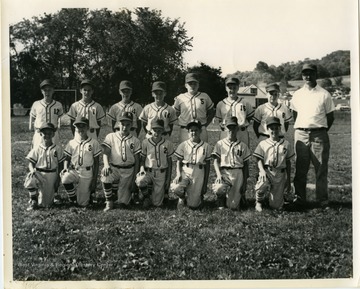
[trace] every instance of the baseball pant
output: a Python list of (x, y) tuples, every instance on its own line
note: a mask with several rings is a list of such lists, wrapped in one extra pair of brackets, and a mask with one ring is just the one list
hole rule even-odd
[[(32, 144), (33, 148), (38, 147), (43, 141), (43, 140), (40, 134), (40, 131), (36, 130), (35, 131), (33, 138)], [(54, 136), (52, 140), (54, 144), (61, 145), (60, 142), (58, 130), (56, 130)]]
[(133, 181), (134, 167), (128, 168), (117, 168), (113, 166), (111, 166), (112, 172), (109, 176), (101, 176), (101, 182), (105, 183), (109, 183), (111, 184), (115, 182), (116, 184), (118, 181), (117, 202), (119, 203), (127, 205), (130, 203), (132, 195), (131, 188)]
[(226, 196), (226, 206), (232, 210), (237, 209), (240, 203), (241, 195), (240, 190), (243, 183), (244, 178), (243, 177), (243, 173), (242, 169), (221, 169), (221, 173), (223, 177), (231, 183), (231, 186)]
[[(247, 130), (248, 129), (246, 129), (242, 131), (239, 128), (237, 135), (237, 139), (241, 141), (247, 145), (249, 148), (250, 143), (249, 134)], [(225, 131), (221, 131), (220, 134), (220, 139), (227, 137), (228, 133)]]
[(285, 169), (273, 169), (265, 168), (267, 177), (266, 181), (261, 181), (259, 178), (255, 185), (255, 189), (256, 201), (261, 203), (265, 198), (268, 191), (269, 193), (269, 204), (271, 208), (275, 209), (279, 209), (283, 206), (284, 202), (284, 193), (287, 177)]
[(164, 198), (165, 190), (166, 170), (167, 169), (155, 169), (151, 168), (153, 169), (146, 169), (147, 173), (151, 178), (152, 184), (153, 190), (152, 188), (151, 200), (153, 205), (156, 206), (161, 206)]
[(55, 191), (55, 187), (54, 186), (56, 181), (58, 177), (58, 173), (56, 172), (38, 172), (44, 177), (42, 186), (39, 187), (38, 192), (39, 193), (38, 200), (38, 205), (42, 207), (49, 207), (53, 204)]
[[(187, 128), (185, 126), (184, 128), (180, 127), (179, 143), (181, 143), (189, 139), (189, 133)], [(201, 134), (200, 135), (200, 139), (204, 141), (204, 142), (208, 142), (208, 133), (205, 126), (202, 126)]]
[(307, 175), (309, 170), (310, 162), (314, 165), (316, 177), (316, 197), (319, 202), (328, 200), (328, 184), (327, 180), (328, 176), (328, 165), (330, 146), (329, 138), (326, 129), (309, 132), (296, 129), (294, 143), (295, 143), (296, 163), (296, 168), (294, 180), (295, 194), (297, 199), (301, 202), (306, 202), (306, 191)]
[(201, 193), (204, 180), (204, 172), (205, 174), (204, 166), (200, 169), (199, 165), (183, 165), (182, 178), (184, 181), (187, 177), (191, 180), (190, 184), (186, 187), (186, 198), (187, 204), (189, 207), (196, 208), (200, 206), (202, 201), (202, 198)]

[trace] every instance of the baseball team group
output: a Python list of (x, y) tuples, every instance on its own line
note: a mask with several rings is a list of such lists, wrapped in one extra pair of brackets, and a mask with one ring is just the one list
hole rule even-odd
[[(175, 97), (172, 107), (165, 102), (167, 90), (165, 82), (157, 81), (152, 84), (153, 102), (143, 107), (131, 99), (133, 84), (127, 80), (122, 80), (119, 85), (120, 101), (112, 106), (106, 114), (101, 105), (93, 100), (94, 85), (91, 80), (86, 79), (81, 82), (80, 89), (82, 99), (72, 104), (68, 112), (73, 137), (63, 149), (59, 136), (60, 119), (64, 113), (62, 104), (53, 99), (54, 85), (48, 78), (39, 84), (44, 99), (33, 102), (30, 113), (29, 129), (34, 129), (32, 147), (26, 158), (29, 162), (29, 172), (26, 176), (24, 186), (28, 190), (30, 198), (28, 210), (52, 206), (58, 197), (58, 189), (61, 183), (66, 192), (69, 203), (73, 206), (88, 207), (94, 199), (99, 173), (105, 198), (105, 212), (117, 207), (125, 208), (134, 202), (146, 207), (152, 206), (161, 207), (166, 199), (177, 200), (177, 208), (188, 207), (193, 209), (200, 208), (206, 199), (213, 199), (219, 209), (228, 208), (236, 211), (246, 203), (245, 195), (249, 173), (249, 162), (252, 156), (257, 164), (255, 191), (255, 211), (262, 212), (265, 203), (272, 209), (280, 210), (284, 209), (284, 197), (291, 189), (291, 159), (295, 157), (295, 170), (293, 182), (296, 196), (287, 207), (298, 211), (306, 208), (306, 185), (310, 163), (314, 165), (316, 182), (316, 197), (321, 207), (328, 207), (328, 164), (330, 145), (328, 131), (333, 124), (335, 107), (330, 94), (317, 83), (317, 67), (313, 64), (305, 64), (302, 69), (303, 87), (294, 93), (289, 108), (279, 101), (280, 88), (276, 82), (266, 85), (268, 102), (255, 108), (237, 93), (240, 85), (238, 77), (230, 76), (225, 79), (227, 96), (215, 106), (208, 94), (199, 91), (199, 76), (195, 73), (188, 73), (185, 78), (186, 92)], [(213, 145), (209, 145), (207, 127), (215, 117), (221, 130), (219, 140)], [(100, 144), (98, 138), (102, 121), (106, 116), (111, 123), (112, 131)], [(258, 142), (254, 151), (250, 152), (248, 127), (252, 123)], [(294, 122), (294, 145), (284, 138), (292, 118)], [(174, 147), (173, 126), (179, 125), (178, 146)], [(211, 167), (217, 177), (207, 190)], [(142, 127), (146, 135), (142, 141), (138, 137)], [(175, 174), (172, 178), (173, 158), (176, 162)], [(104, 167), (99, 168), (101, 155)]]

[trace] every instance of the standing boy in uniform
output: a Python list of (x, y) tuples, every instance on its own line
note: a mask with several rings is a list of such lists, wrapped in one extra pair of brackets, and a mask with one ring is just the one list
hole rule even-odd
[(268, 103), (263, 104), (257, 107), (255, 111), (254, 117), (253, 128), (255, 133), (259, 140), (259, 142), (269, 137), (267, 130), (266, 122), (268, 118), (272, 117), (276, 117), (280, 119), (281, 127), (280, 138), (283, 138), (289, 126), (289, 123), (292, 118), (290, 110), (285, 105), (278, 102), (280, 89), (278, 84), (274, 83), (266, 86), (266, 88), (268, 99)]
[(188, 132), (187, 125), (190, 121), (194, 120), (198, 120), (202, 126), (200, 139), (206, 142), (208, 141), (208, 137), (206, 128), (211, 122), (213, 118), (215, 113), (214, 108), (213, 110), (214, 105), (212, 101), (209, 96), (205, 93), (198, 91), (199, 87), (199, 79), (197, 74), (193, 73), (188, 73), (185, 78), (185, 86), (188, 92), (178, 95), (175, 99), (175, 101), (173, 106), (179, 119), (178, 123), (180, 127), (179, 143), (185, 142), (188, 138)]
[(28, 189), (30, 197), (30, 205), (28, 210), (33, 210), (38, 208), (38, 206), (43, 207), (49, 207), (53, 204), (55, 191), (57, 188), (59, 175), (59, 171), (62, 167), (62, 163), (64, 160), (63, 151), (60, 145), (54, 144), (52, 140), (54, 136), (56, 128), (52, 123), (46, 123), (37, 129), (39, 129), (40, 135), (42, 138), (42, 142), (37, 146), (32, 148), (26, 158), (29, 162), (29, 168), (30, 172), (25, 181), (25, 188)]
[(152, 103), (145, 106), (141, 113), (139, 118), (143, 123), (144, 130), (146, 131), (146, 138), (151, 138), (151, 121), (155, 119), (160, 119), (164, 121), (164, 135), (166, 139), (170, 138), (173, 129), (173, 125), (177, 118), (176, 113), (174, 108), (165, 103), (164, 98), (166, 95), (166, 86), (164, 82), (159, 81), (153, 83), (152, 88), (152, 95), (155, 101)]
[(102, 170), (101, 179), (103, 186), (106, 202), (105, 212), (113, 208), (113, 183), (118, 183), (118, 189), (116, 193), (117, 197), (117, 201), (122, 207), (126, 206), (130, 203), (135, 187), (135, 178), (136, 174), (139, 170), (141, 146), (139, 139), (130, 134), (130, 130), (133, 123), (133, 117), (132, 113), (123, 111), (118, 119), (120, 121), (113, 126), (117, 131), (113, 133), (109, 133), (102, 144), (103, 150), (103, 158), (104, 166)]
[(209, 144), (200, 139), (202, 128), (202, 123), (198, 120), (193, 120), (188, 123), (186, 127), (188, 131), (189, 138), (185, 141), (179, 144), (179, 145), (175, 152), (175, 156), (177, 157), (176, 170), (176, 176), (173, 182), (178, 187), (182, 188), (181, 193), (175, 192), (178, 196), (178, 209), (182, 208), (186, 202), (187, 206), (194, 209), (199, 207), (202, 203), (202, 197), (206, 192), (210, 169), (211, 152), (211, 148)]
[[(164, 132), (164, 121), (161, 119), (153, 119), (151, 122), (151, 137), (143, 139), (142, 145), (139, 176), (146, 174), (150, 176), (151, 183), (144, 184), (147, 186), (152, 185), (151, 202), (154, 206), (161, 206), (164, 199), (165, 191), (168, 191), (170, 184), (172, 168), (172, 161), (171, 157), (174, 152), (173, 144), (162, 136)], [(146, 207), (147, 200), (145, 198), (144, 203)]]
[(282, 209), (284, 202), (284, 190), (290, 191), (291, 187), (290, 182), (291, 164), (290, 159), (294, 156), (294, 152), (293, 148), (288, 141), (283, 138), (280, 138), (281, 124), (280, 119), (276, 117), (269, 117), (266, 122), (269, 138), (260, 142), (256, 148), (253, 155), (257, 158), (257, 162), (259, 170), (259, 177), (255, 186), (256, 202), (255, 210), (259, 212), (262, 212), (262, 204), (268, 191), (269, 191), (269, 204), (272, 209)]
[(52, 123), (55, 129), (53, 143), (60, 145), (59, 133), (58, 132), (58, 127), (60, 127), (60, 119), (63, 114), (63, 107), (61, 103), (53, 99), (54, 89), (52, 82), (48, 78), (40, 83), (40, 87), (43, 98), (42, 100), (36, 101), (33, 104), (30, 111), (29, 128), (31, 131), (33, 122), (34, 122), (34, 128), (35, 130), (32, 143), (32, 147), (36, 147), (41, 143), (43, 139), (40, 134), (39, 128), (48, 123)]
[(134, 118), (130, 129), (133, 136), (138, 137), (141, 130), (141, 122), (139, 119), (142, 109), (141, 105), (131, 100), (132, 90), (133, 92), (133, 86), (131, 82), (127, 80), (124, 80), (120, 82), (119, 88), (119, 92), (122, 98), (120, 101), (112, 106), (111, 107), (107, 115), (110, 120), (111, 118), (112, 128), (115, 132), (115, 124), (118, 122), (122, 112), (131, 112)]
[(221, 131), (220, 135), (220, 139), (227, 137), (227, 133), (225, 130), (225, 119), (229, 116), (233, 116), (237, 118), (238, 122), (239, 129), (237, 133), (237, 139), (242, 141), (244, 143), (250, 148), (250, 144), (249, 135), (247, 128), (254, 114), (254, 110), (250, 104), (244, 100), (244, 98), (237, 95), (239, 88), (240, 83), (238, 78), (234, 77), (228, 77), (225, 81), (225, 85), (228, 96), (218, 103), (216, 107), (216, 112), (215, 117), (219, 120), (220, 124)]
[(98, 103), (93, 100), (92, 96), (94, 92), (94, 86), (90, 80), (86, 79), (81, 82), (80, 91), (82, 95), (82, 99), (72, 104), (67, 114), (70, 118), (70, 127), (73, 135), (78, 136), (73, 125), (77, 115), (89, 119), (89, 129), (88, 136), (93, 139), (97, 140), (100, 132), (101, 124), (101, 120), (105, 117), (105, 113), (102, 106)]
[(241, 188), (247, 181), (249, 174), (249, 170), (248, 161), (251, 156), (250, 150), (246, 144), (237, 138), (237, 134), (239, 129), (237, 117), (229, 116), (224, 121), (225, 130), (227, 133), (227, 137), (220, 140), (216, 143), (212, 155), (214, 158), (214, 167), (217, 178), (215, 183), (225, 183), (227, 186), (226, 191), (216, 192), (218, 197), (218, 205), (219, 209), (225, 208), (225, 206), (233, 210), (239, 209), (240, 200), (246, 196), (242, 196)]
[(82, 207), (88, 206), (90, 201), (90, 192), (95, 191), (96, 187), (99, 165), (99, 157), (101, 153), (101, 149), (97, 140), (88, 136), (89, 126), (89, 120), (83, 117), (78, 116), (73, 123), (78, 137), (74, 137), (74, 139), (70, 140), (65, 149), (65, 154), (67, 157), (64, 163), (64, 169), (61, 174), (61, 179), (67, 193), (69, 200), (72, 205), (78, 205)]

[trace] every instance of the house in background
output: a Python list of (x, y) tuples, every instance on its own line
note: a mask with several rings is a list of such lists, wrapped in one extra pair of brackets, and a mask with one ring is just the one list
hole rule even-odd
[(265, 86), (252, 84), (251, 85), (242, 87), (239, 88), (238, 92), (238, 96), (244, 97), (245, 100), (249, 103), (255, 108), (262, 104), (268, 102)]

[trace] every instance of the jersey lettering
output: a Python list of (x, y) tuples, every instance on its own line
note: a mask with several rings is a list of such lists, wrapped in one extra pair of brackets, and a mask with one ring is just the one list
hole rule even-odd
[(134, 143), (131, 143), (130, 145), (130, 149), (133, 150), (134, 148)]
[(59, 115), (60, 110), (56, 108), (54, 110), (54, 114)]
[(168, 150), (165, 146), (164, 148), (164, 154), (167, 154), (168, 152)]
[(204, 102), (205, 104), (204, 99), (201, 98), (200, 101), (201, 99), (201, 104), (204, 104)]
[(92, 146), (90, 144), (88, 147), (88, 151), (92, 151)]
[(57, 151), (54, 151), (54, 157), (57, 158)]

